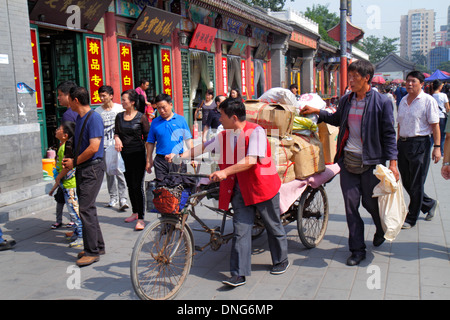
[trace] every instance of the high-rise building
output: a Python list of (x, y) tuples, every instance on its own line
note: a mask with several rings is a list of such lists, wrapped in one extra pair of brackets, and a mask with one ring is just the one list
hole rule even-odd
[(414, 10), (409, 10), (407, 15), (401, 15), (400, 38), (400, 56), (403, 58), (409, 59), (417, 52), (427, 57), (428, 52), (432, 49), (432, 43), (435, 42), (434, 35), (435, 37), (435, 14), (434, 10), (418, 9), (412, 9)]

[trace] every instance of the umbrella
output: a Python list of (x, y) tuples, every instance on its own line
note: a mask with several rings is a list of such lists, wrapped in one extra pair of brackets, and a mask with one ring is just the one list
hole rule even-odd
[(386, 82), (384, 78), (381, 76), (376, 76), (372, 79), (372, 83), (377, 84), (384, 84)]
[(430, 74), (426, 73), (423, 73), (424, 77), (426, 78), (430, 77)]
[(396, 79), (392, 81), (392, 83), (399, 84), (403, 83), (405, 81), (402, 79)]
[(446, 81), (450, 80), (450, 76), (448, 76), (443, 73), (439, 70), (436, 70), (431, 76), (426, 78), (425, 81), (433, 81), (437, 79), (439, 80)]

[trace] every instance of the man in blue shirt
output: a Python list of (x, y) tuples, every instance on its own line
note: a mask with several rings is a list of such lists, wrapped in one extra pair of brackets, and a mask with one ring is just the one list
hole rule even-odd
[[(177, 172), (180, 166), (168, 162), (165, 158), (166, 155), (174, 155), (183, 153), (184, 141), (191, 149), (193, 145), (192, 137), (186, 120), (181, 116), (173, 112), (172, 98), (166, 94), (160, 94), (155, 99), (156, 106), (157, 110), (160, 115), (152, 121), (146, 144), (147, 158), (146, 171), (151, 174), (151, 169), (154, 165), (155, 171), (155, 176), (157, 181), (163, 181), (169, 172)], [(181, 168), (182, 172), (186, 172), (186, 164), (181, 164)], [(152, 158), (154, 149), (156, 143), (156, 155), (154, 159)]]
[[(105, 169), (105, 165), (103, 161), (103, 153), (104, 127), (102, 117), (97, 113), (92, 110), (89, 104), (90, 98), (88, 91), (82, 87), (74, 87), (70, 90), (69, 99), (70, 107), (74, 111), (78, 113), (76, 124), (73, 147), (74, 158), (64, 158), (63, 163), (63, 167), (70, 170), (76, 166), (76, 172), (77, 192), (79, 204), (79, 212), (83, 227), (83, 234), (84, 250), (78, 254), (77, 265), (81, 267), (89, 265), (99, 260), (99, 255), (105, 253), (105, 246), (97, 215), (97, 209), (95, 203), (98, 194), (103, 180)], [(82, 129), (85, 122), (86, 122), (83, 133), (81, 134)]]

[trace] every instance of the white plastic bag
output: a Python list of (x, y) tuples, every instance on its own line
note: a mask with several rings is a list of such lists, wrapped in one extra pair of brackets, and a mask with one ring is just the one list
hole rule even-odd
[(404, 199), (403, 186), (401, 180), (397, 182), (394, 175), (391, 170), (382, 165), (377, 165), (374, 174), (381, 182), (374, 188), (373, 197), (378, 197), (379, 210), (382, 227), (385, 234), (384, 236), (386, 240), (393, 241), (399, 233), (407, 215), (407, 207)]
[(108, 175), (117, 175), (121, 173), (125, 172), (125, 168), (123, 160), (121, 156), (120, 152), (116, 151), (114, 145), (111, 145), (106, 148), (104, 157), (105, 159), (106, 167), (106, 171)]

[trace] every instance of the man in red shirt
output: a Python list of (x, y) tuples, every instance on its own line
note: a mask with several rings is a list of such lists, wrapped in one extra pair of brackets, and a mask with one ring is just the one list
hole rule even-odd
[(219, 108), (221, 115), (220, 120), (225, 130), (220, 133), (217, 137), (184, 153), (181, 158), (189, 159), (206, 152), (214, 150), (220, 154), (219, 166), (220, 170), (210, 174), (210, 180), (220, 183), (219, 209), (227, 210), (231, 202), (234, 212), (233, 220), (234, 232), (230, 263), (231, 277), (222, 283), (235, 287), (246, 283), (245, 277), (251, 274), (251, 233), (256, 212), (258, 210), (264, 222), (267, 231), (273, 266), (270, 272), (274, 274), (283, 274), (289, 266), (287, 254), (287, 239), (285, 231), (280, 219), (279, 194), (281, 183), (271, 156), (271, 148), (263, 128), (253, 123), (247, 122), (245, 106), (241, 100), (229, 98), (222, 102)]

